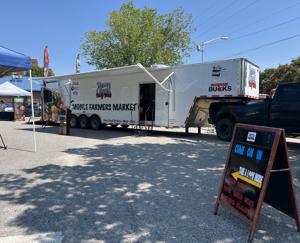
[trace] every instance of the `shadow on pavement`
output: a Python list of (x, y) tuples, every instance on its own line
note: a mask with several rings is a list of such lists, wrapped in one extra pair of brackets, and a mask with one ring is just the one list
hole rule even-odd
[[(188, 138), (205, 140), (209, 140), (217, 142), (219, 141), (215, 134), (211, 134), (203, 133), (205, 134), (187, 133), (170, 129), (161, 131), (157, 130), (149, 131), (143, 130), (139, 132), (138, 130), (131, 128), (115, 128), (108, 127), (98, 130), (87, 129), (73, 128), (71, 130), (71, 137), (78, 137), (103, 140), (120, 137), (129, 136), (165, 136), (175, 138)], [(57, 126), (45, 126), (47, 127), (40, 126), (36, 126), (36, 132), (39, 133), (58, 135), (59, 127)], [(21, 128), (20, 130), (32, 132), (32, 128)]]
[[(70, 137), (78, 137), (94, 139), (104, 140), (132, 135), (133, 133), (126, 129), (123, 130), (119, 129), (105, 129), (96, 131), (88, 129), (84, 129), (74, 128), (76, 129), (71, 129), (71, 133)], [(58, 126), (52, 127), (54, 126), (41, 127), (43, 126), (37, 126), (36, 128), (36, 132), (39, 133), (51, 134), (55, 135), (59, 135), (59, 128)], [(18, 130), (20, 130), (26, 131), (31, 132), (32, 132), (32, 128), (23, 128)]]
[[(157, 241), (176, 242), (214, 242), (218, 240), (226, 242), (246, 242), (248, 227), (222, 209), (221, 216), (213, 216), (212, 211), (227, 153), (228, 143), (216, 142), (212, 139), (201, 140), (182, 138), (177, 138), (177, 143), (159, 144), (147, 144), (98, 145), (94, 147), (85, 147), (64, 150), (65, 154), (85, 159), (85, 163), (78, 162), (71, 166), (57, 165), (51, 164), (23, 170), (23, 175), (8, 174), (0, 176), (1, 200), (18, 205), (28, 205), (27, 209), (9, 223), (24, 228), (28, 233), (45, 232), (62, 232), (64, 236), (64, 242), (86, 242), (90, 240), (96, 240), (108, 242), (142, 242), (147, 240), (151, 242)], [(269, 241), (282, 239), (286, 242), (294, 242), (300, 239), (290, 221), (286, 221), (281, 214), (275, 218), (263, 215), (261, 218), (264, 226), (264, 230), (256, 234), (256, 238), (261, 239), (268, 237)], [(281, 228), (274, 232), (273, 228)]]

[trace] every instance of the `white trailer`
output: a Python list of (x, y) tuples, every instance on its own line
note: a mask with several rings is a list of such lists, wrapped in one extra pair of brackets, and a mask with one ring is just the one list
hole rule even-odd
[(208, 116), (208, 106), (213, 99), (259, 98), (259, 68), (244, 58), (235, 59), (199, 64), (195, 64), (176, 66), (155, 66), (146, 69), (140, 64), (91, 72), (45, 78), (48, 88), (53, 89), (56, 83), (55, 89), (59, 91), (64, 100), (65, 105), (70, 107), (72, 114), (71, 126), (76, 127), (98, 129), (103, 124), (108, 124), (113, 126), (120, 125), (124, 127), (131, 125), (145, 125), (169, 127), (199, 127), (206, 124)]

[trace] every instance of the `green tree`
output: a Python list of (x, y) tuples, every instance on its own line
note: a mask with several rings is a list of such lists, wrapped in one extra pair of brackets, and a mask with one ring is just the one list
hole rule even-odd
[(1, 78), (7, 75), (7, 73), (6, 72), (2, 72), (1, 74), (0, 72), (0, 78)]
[[(44, 75), (44, 71), (43, 67), (38, 67), (40, 66), (33, 65), (31, 70), (32, 76), (33, 77), (43, 77)], [(54, 71), (53, 73), (52, 69), (49, 69), (48, 74), (48, 76), (54, 76)], [(28, 76), (28, 73), (27, 74)]]
[(33, 65), (31, 71), (33, 77), (42, 77), (44, 76), (44, 72), (43, 68), (39, 67), (35, 65)]
[(181, 8), (176, 9), (170, 13), (162, 15), (158, 14), (156, 10), (151, 8), (138, 9), (130, 2), (122, 5), (119, 11), (112, 11), (107, 22), (107, 30), (101, 31), (91, 31), (86, 33), (81, 47), (84, 55), (87, 59), (89, 64), (95, 65), (97, 69), (109, 68), (140, 63), (146, 66), (157, 63), (173, 65), (182, 63), (183, 58), (189, 56), (189, 51), (191, 47), (191, 41), (190, 37), (191, 29), (191, 16), (186, 16)]
[(276, 88), (277, 85), (281, 83), (288, 82), (300, 82), (300, 56), (299, 58), (292, 60), (291, 64), (280, 65), (275, 69), (267, 69), (262, 72), (260, 76), (260, 91), (263, 93), (269, 93), (271, 89)]
[[(44, 75), (44, 71), (43, 67), (39, 67), (35, 65), (33, 65), (31, 69), (32, 77), (43, 77)], [(53, 76), (55, 75), (52, 69), (49, 69), (48, 76)], [(0, 78), (4, 76), (11, 75), (11, 72), (5, 72), (7, 73), (0, 74)], [(29, 76), (29, 72), (26, 72), (25, 76)]]
[(299, 68), (300, 68), (300, 57), (299, 57), (295, 59), (293, 59), (291, 64)]
[(260, 74), (260, 93), (269, 93), (269, 91), (273, 88), (274, 84), (269, 81), (269, 77), (274, 73), (276, 69), (274, 68), (269, 68), (271, 69), (266, 69), (262, 72)]

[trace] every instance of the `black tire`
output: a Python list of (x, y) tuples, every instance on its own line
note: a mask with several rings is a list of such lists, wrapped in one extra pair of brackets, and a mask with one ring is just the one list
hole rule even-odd
[(82, 129), (88, 129), (89, 127), (89, 120), (87, 116), (83, 115), (81, 117), (80, 115), (79, 122), (79, 127)]
[(97, 130), (100, 129), (101, 125), (101, 122), (99, 117), (95, 115), (93, 115), (90, 119), (90, 126), (93, 130)]
[(124, 124), (120, 126), (124, 129), (126, 129), (130, 126), (126, 124)]
[(70, 122), (70, 126), (71, 128), (75, 128), (78, 127), (78, 119), (76, 115), (72, 115), (71, 118)]
[(117, 128), (118, 124), (111, 124), (112, 129), (113, 128)]
[(234, 127), (234, 121), (228, 118), (223, 118), (219, 120), (218, 120), (216, 124), (216, 130), (218, 138), (225, 141), (230, 141), (231, 139)]

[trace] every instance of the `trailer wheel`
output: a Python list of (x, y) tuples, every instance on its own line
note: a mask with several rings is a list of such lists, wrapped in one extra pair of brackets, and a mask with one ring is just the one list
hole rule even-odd
[(87, 116), (83, 115), (81, 117), (80, 115), (79, 121), (79, 125), (81, 129), (85, 129), (89, 128), (89, 120)]
[(129, 127), (129, 125), (125, 124), (124, 124), (120, 126), (124, 129), (125, 129)]
[(111, 124), (112, 129), (113, 128), (117, 128), (118, 124)]
[(218, 138), (225, 141), (230, 141), (231, 139), (234, 127), (234, 121), (228, 118), (223, 118), (219, 120), (218, 120), (216, 124), (216, 130)]
[(76, 128), (78, 125), (78, 119), (76, 115), (72, 115), (70, 120), (70, 124), (71, 128)]
[(101, 122), (99, 117), (95, 115), (93, 115), (90, 119), (90, 126), (93, 130), (97, 130), (100, 129), (101, 125)]

